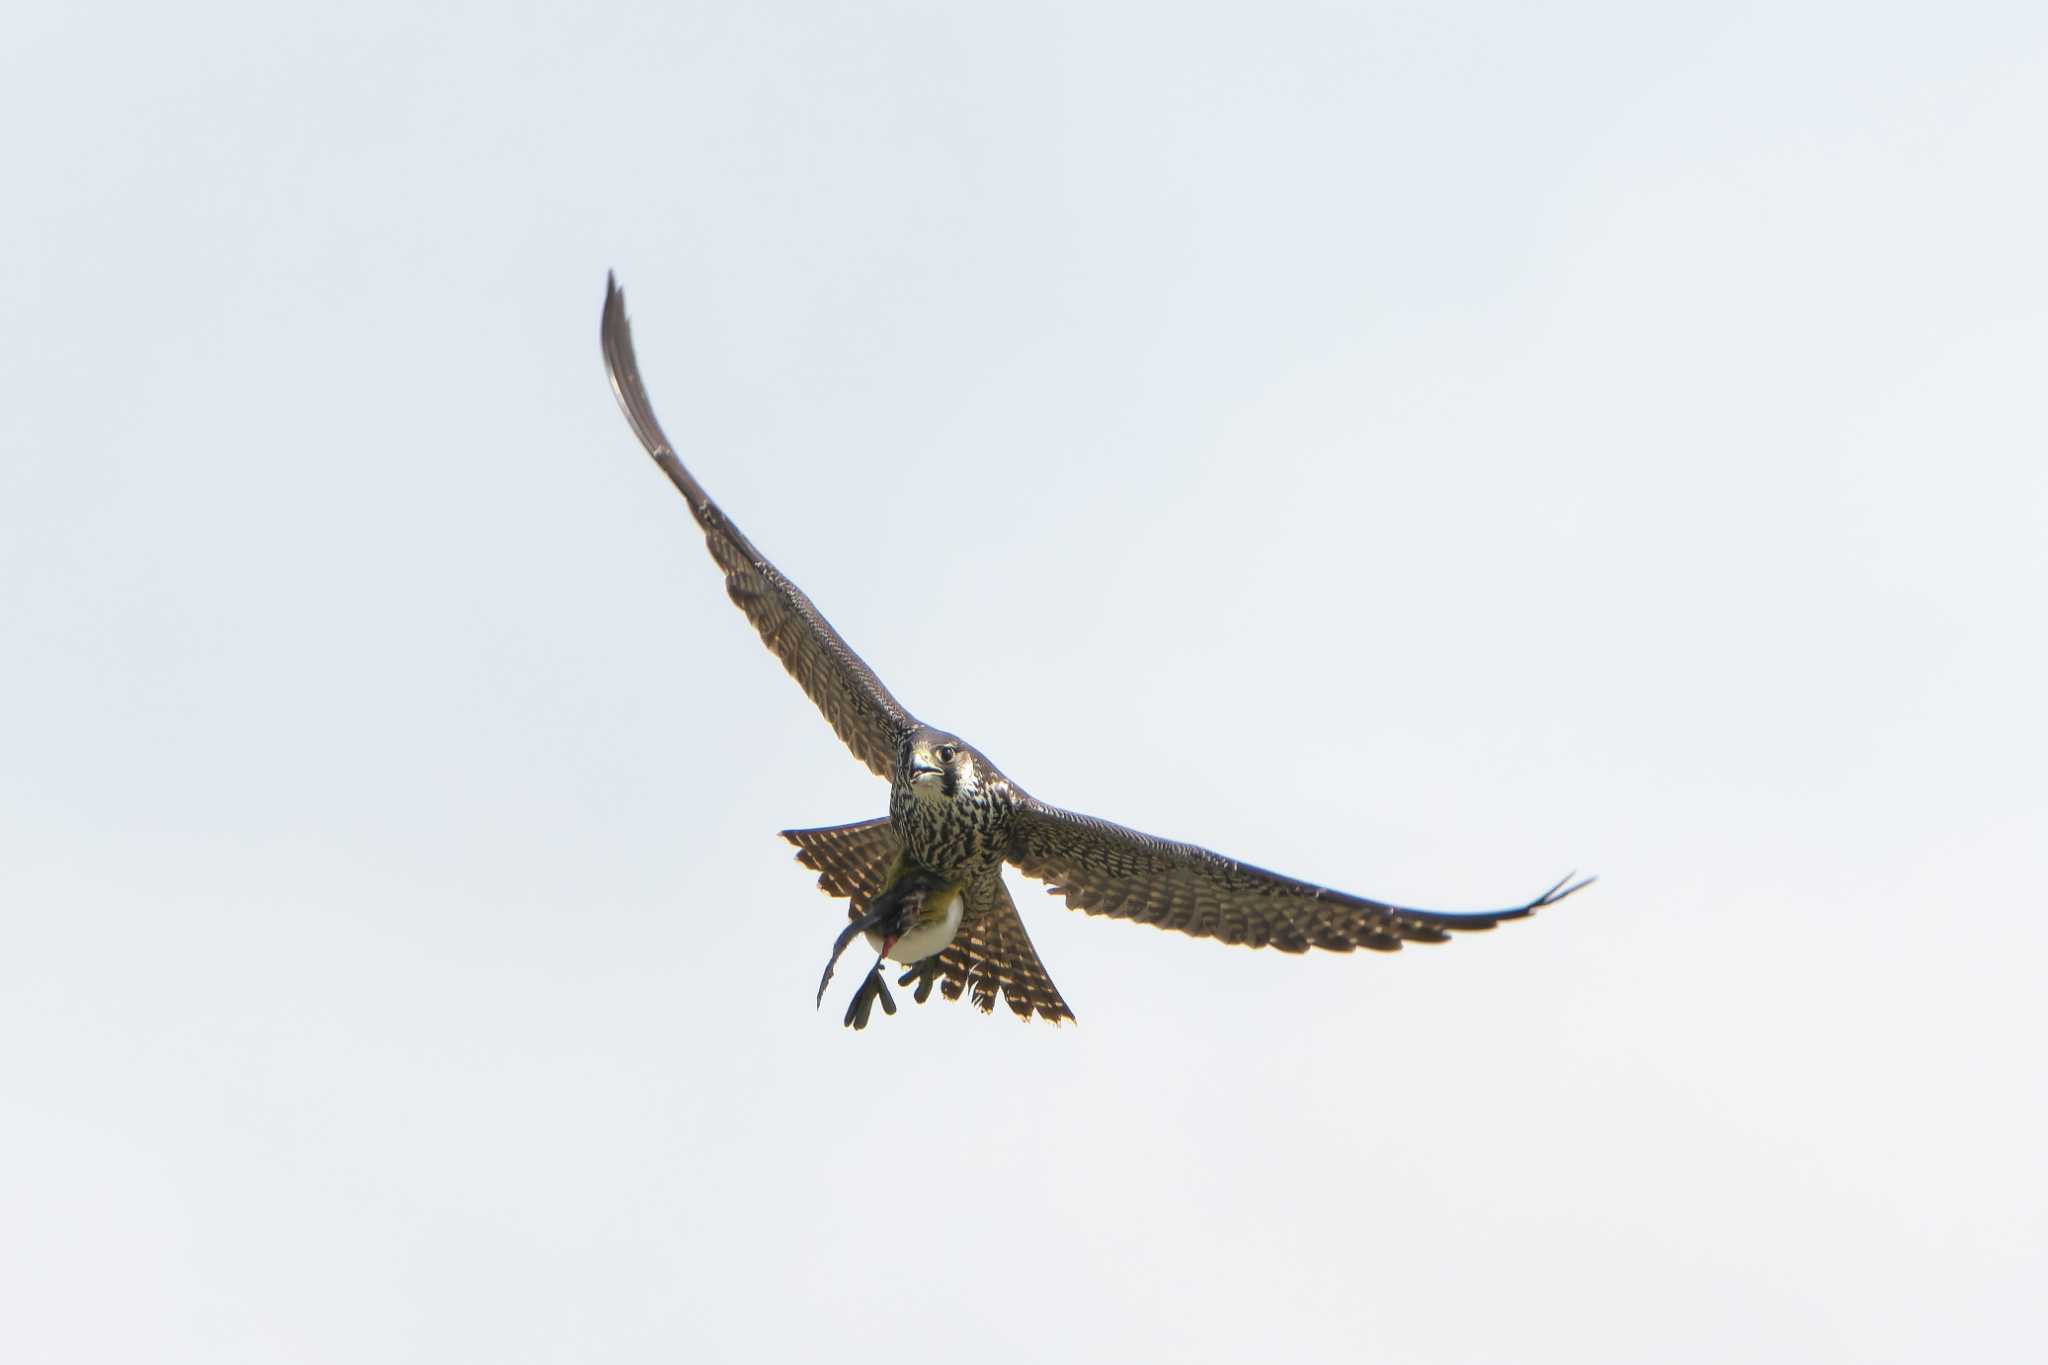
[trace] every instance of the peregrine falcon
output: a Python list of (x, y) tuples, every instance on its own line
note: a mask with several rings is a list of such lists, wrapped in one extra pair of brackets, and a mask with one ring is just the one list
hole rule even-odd
[(684, 466), (657, 421), (639, 373), (621, 290), (609, 276), (600, 337), (611, 386), (640, 443), (685, 498), (725, 579), (727, 593), (859, 760), (891, 784), (888, 816), (846, 825), (782, 831), (827, 894), (848, 901), (848, 918), (819, 986), (820, 1003), (837, 959), (854, 937), (864, 935), (878, 957), (845, 1013), (848, 1027), (863, 1028), (878, 1000), (887, 1014), (897, 1008), (880, 973), (886, 959), (908, 967), (899, 980), (923, 1003), (936, 985), (949, 1001), (965, 994), (985, 1013), (1002, 997), (1015, 1014), (1059, 1023), (1075, 1017), (1042, 966), (1001, 874), (1006, 862), (1089, 914), (1144, 922), (1223, 942), (1300, 953), (1310, 949), (1395, 951), (1405, 942), (1440, 943), (1452, 932), (1485, 930), (1557, 903), (1592, 881), (1563, 879), (1534, 900), (1506, 909), (1454, 914), (1401, 907), (1292, 879), (1189, 844), (1170, 841), (1041, 802), (1006, 777), (971, 744), (912, 717), (817, 609), (737, 528)]

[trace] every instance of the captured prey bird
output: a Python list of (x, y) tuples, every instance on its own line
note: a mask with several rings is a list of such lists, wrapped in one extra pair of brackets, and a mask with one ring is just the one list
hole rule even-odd
[(1590, 883), (1565, 878), (1531, 901), (1506, 909), (1456, 914), (1406, 908), (1295, 880), (1186, 843), (1169, 841), (1039, 801), (1010, 780), (973, 746), (910, 715), (818, 610), (736, 527), (686, 468), (659, 425), (639, 373), (622, 293), (609, 276), (600, 337), (612, 388), (634, 433), (689, 505), (735, 604), (858, 759), (891, 785), (888, 816), (845, 825), (782, 831), (828, 895), (847, 900), (849, 922), (836, 941), (818, 990), (820, 1004), (837, 958), (860, 935), (878, 955), (847, 1009), (846, 1025), (864, 1028), (875, 1003), (896, 1012), (881, 969), (891, 959), (909, 968), (898, 981), (925, 1002), (936, 984), (949, 1001), (965, 994), (985, 1013), (1002, 997), (1015, 1014), (1058, 1022), (1075, 1017), (1043, 968), (1001, 874), (1006, 862), (1089, 914), (1135, 920), (1222, 942), (1283, 950), (1396, 951), (1404, 942), (1441, 943), (1453, 932), (1486, 930), (1554, 904)]

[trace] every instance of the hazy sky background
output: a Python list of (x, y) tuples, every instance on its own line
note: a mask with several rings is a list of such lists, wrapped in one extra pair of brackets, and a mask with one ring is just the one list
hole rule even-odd
[[(172, 7), (30, 4), (0, 53), (10, 210), (0, 220), (0, 1355), (13, 1361), (1340, 1360), (2015, 1359), (2044, 1340), (2048, 697), (2048, 10), (2039, 5), (1199, 5), (1195, 4)], [(1359, 892), (1448, 909), (1513, 903), (1575, 866), (1601, 884), (1530, 924), (1392, 958), (1260, 954), (1082, 917), (1011, 876), (1038, 947), (1081, 1022), (1061, 1031), (935, 1002), (851, 1035), (810, 997), (840, 915), (774, 832), (879, 815), (886, 800), (730, 608), (688, 516), (616, 413), (596, 346), (605, 269), (626, 284), (652, 396), (694, 471), (920, 716), (962, 732), (1039, 796)]]

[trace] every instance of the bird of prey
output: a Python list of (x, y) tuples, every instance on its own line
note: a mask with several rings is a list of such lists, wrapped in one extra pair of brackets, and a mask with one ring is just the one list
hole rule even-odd
[(827, 894), (848, 901), (848, 919), (820, 984), (819, 1001), (839, 954), (862, 933), (879, 955), (846, 1011), (847, 1026), (864, 1028), (875, 1003), (896, 1012), (880, 968), (891, 959), (908, 966), (898, 983), (924, 1002), (936, 984), (948, 1000), (966, 995), (985, 1013), (1002, 997), (1018, 1017), (1070, 1022), (1074, 1015), (1042, 966), (1001, 874), (1006, 862), (1089, 914), (1143, 922), (1222, 942), (1283, 950), (1395, 951), (1405, 942), (1440, 943), (1452, 932), (1485, 930), (1556, 903), (1591, 882), (1563, 879), (1530, 902), (1500, 910), (1455, 914), (1406, 908), (1295, 880), (1189, 844), (1163, 839), (1039, 801), (1012, 782), (972, 745), (911, 715), (817, 609), (737, 528), (682, 463), (656, 418), (639, 372), (621, 290), (609, 276), (600, 337), (611, 386), (635, 435), (688, 503), (736, 605), (857, 758), (891, 786), (888, 816), (834, 827), (782, 831)]

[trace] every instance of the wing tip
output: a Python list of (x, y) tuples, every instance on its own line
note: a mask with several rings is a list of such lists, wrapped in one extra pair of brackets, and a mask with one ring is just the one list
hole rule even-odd
[(1489, 920), (1489, 924), (1474, 927), (1491, 927), (1491, 923), (1531, 917), (1538, 911), (1555, 905), (1596, 882), (1598, 876), (1590, 876), (1576, 880), (1576, 870), (1569, 872), (1536, 898), (1520, 906), (1503, 911), (1485, 912), (1473, 918)]
[(609, 364), (612, 357), (614, 334), (625, 333), (627, 353), (631, 352), (630, 327), (626, 317), (623, 291), (616, 278), (615, 271), (607, 270), (605, 299), (601, 317), (601, 343)]
[(1516, 906), (1495, 910), (1468, 912), (1425, 911), (1407, 907), (1386, 907), (1400, 919), (1412, 921), (1412, 925), (1403, 925), (1400, 938), (1413, 942), (1444, 942), (1446, 936), (1424, 937), (1411, 930), (1418, 927), (1462, 933), (1486, 932), (1501, 923), (1530, 917), (1540, 910), (1553, 906), (1596, 882), (1597, 875), (1576, 880), (1575, 870), (1559, 880), (1534, 899)]
[(614, 272), (608, 269), (605, 301), (601, 317), (600, 341), (610, 385), (623, 413), (648, 453), (660, 461), (664, 455), (673, 456), (674, 450), (656, 418), (637, 365), (637, 358), (622, 290)]
[(1573, 881), (1578, 874), (1573, 870), (1557, 881), (1544, 893), (1523, 909), (1528, 912), (1554, 905), (1597, 882), (1598, 875), (1589, 876)]

